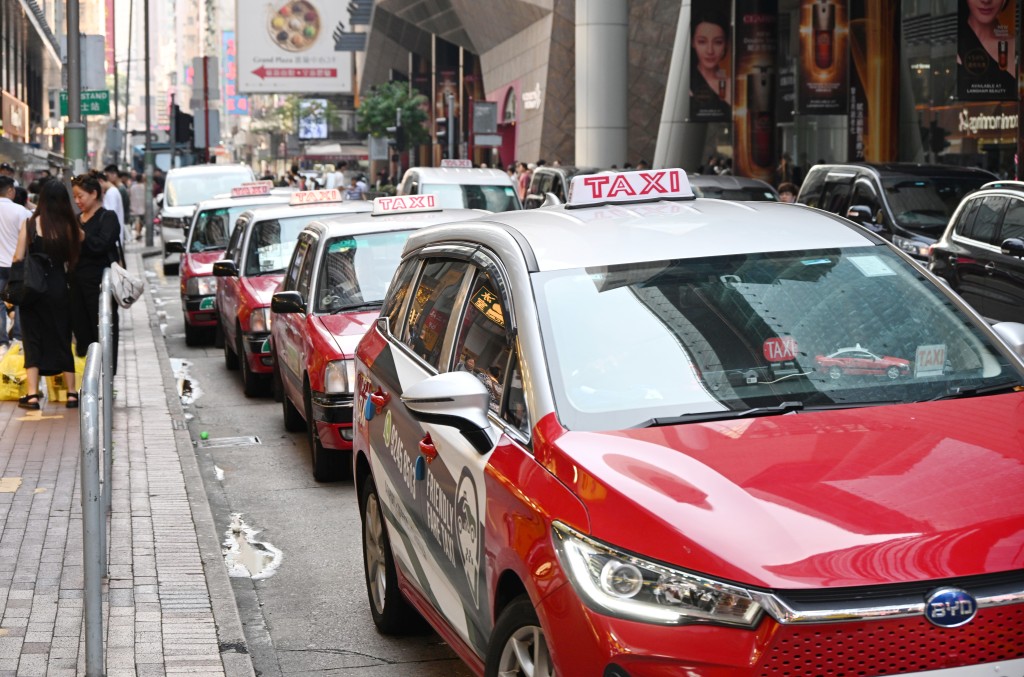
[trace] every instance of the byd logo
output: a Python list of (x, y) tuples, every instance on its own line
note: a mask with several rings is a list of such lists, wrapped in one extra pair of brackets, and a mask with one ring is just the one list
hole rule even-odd
[(951, 628), (963, 625), (971, 621), (977, 612), (977, 601), (973, 596), (963, 590), (955, 588), (940, 588), (931, 594), (926, 600), (925, 617), (933, 624), (940, 627)]

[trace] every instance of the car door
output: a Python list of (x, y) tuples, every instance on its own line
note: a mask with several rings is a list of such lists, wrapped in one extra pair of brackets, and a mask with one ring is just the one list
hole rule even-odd
[(281, 291), (297, 291), (302, 297), (305, 308), (304, 312), (277, 314), (274, 318), (274, 323), (281, 322), (284, 340), (281, 345), (275, 347), (283, 387), (285, 392), (299, 411), (305, 411), (303, 404), (303, 380), (305, 372), (306, 356), (309, 352), (307, 323), (310, 309), (309, 287), (317, 251), (317, 238), (309, 231), (304, 231), (300, 235), (292, 255), (292, 260), (282, 284)]
[(996, 320), (1003, 321), (1024, 322), (1024, 262), (1020, 257), (1001, 253), (1001, 243), (1008, 238), (1024, 239), (1024, 197), (1007, 197), (1007, 206), (1003, 214), (999, 233), (993, 244), (1000, 248), (999, 252), (992, 252), (993, 267), (990, 272), (991, 296), (988, 316)]
[[(228, 346), (236, 346), (236, 322), (238, 302), (240, 279), (239, 275), (218, 278), (217, 302), (218, 314), (222, 332)], [(241, 271), (241, 249), (245, 231), (250, 220), (249, 215), (243, 215), (237, 219), (223, 258), (234, 262), (238, 270)]]
[(967, 216), (954, 232), (953, 241), (957, 243), (960, 249), (955, 258), (955, 289), (978, 313), (990, 319), (996, 310), (995, 294), (992, 285), (992, 275), (996, 267), (996, 257), (1000, 255), (997, 240), (999, 223), (1007, 204), (1007, 197), (990, 195), (976, 200), (979, 204), (969, 210)]

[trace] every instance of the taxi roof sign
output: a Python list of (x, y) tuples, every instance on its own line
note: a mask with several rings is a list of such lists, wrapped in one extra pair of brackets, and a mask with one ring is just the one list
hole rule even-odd
[(472, 160), (468, 159), (442, 159), (440, 165), (443, 168), (473, 168)]
[(441, 207), (437, 202), (437, 196), (433, 194), (421, 194), (419, 195), (397, 196), (391, 197), (387, 196), (374, 198), (372, 216), (378, 216), (389, 214), (440, 211)]
[(609, 204), (633, 204), (664, 200), (691, 200), (695, 198), (685, 171), (677, 168), (671, 169), (649, 170), (626, 172), (606, 172), (590, 175), (574, 176), (570, 184), (567, 208), (591, 207)]
[(321, 190), (303, 191), (292, 193), (289, 203), (291, 206), (333, 202), (339, 202), (343, 201), (343, 196), (340, 190), (334, 189), (323, 189)]
[(231, 197), (244, 197), (269, 195), (273, 187), (272, 181), (260, 181), (258, 182), (248, 182), (231, 189), (230, 193)]

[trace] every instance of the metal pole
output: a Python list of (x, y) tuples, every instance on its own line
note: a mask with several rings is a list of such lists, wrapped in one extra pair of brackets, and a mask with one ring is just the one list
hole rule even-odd
[(128, 119), (130, 104), (130, 80), (132, 57), (132, 45), (134, 29), (134, 21), (133, 17), (134, 5), (134, 0), (129, 0), (129, 25), (125, 88), (126, 105), (125, 105), (123, 129), (125, 134), (124, 141), (124, 164), (128, 169), (134, 179), (133, 157), (130, 151), (128, 129), (129, 131)]
[(83, 520), (84, 617), (86, 672), (87, 677), (100, 677), (104, 674), (102, 600), (101, 580), (102, 576), (100, 535), (103, 529), (99, 480), (99, 420), (98, 402), (101, 365), (101, 349), (99, 343), (92, 343), (88, 349), (81, 390), (80, 421), (81, 469), (81, 497)]
[(202, 57), (203, 69), (203, 105), (204, 125), (205, 147), (205, 162), (210, 163), (210, 127), (209, 104), (209, 71), (208, 66), (209, 56)]
[[(113, 94), (114, 112), (113, 119), (114, 127), (116, 128), (120, 113), (119, 100), (118, 96), (119, 90), (119, 77), (116, 54), (116, 19), (112, 24), (112, 28), (110, 38), (111, 45), (110, 46), (112, 57), (113, 79), (114, 89)], [(111, 13), (116, 16), (116, 4), (117, 0), (110, 0), (111, 4)], [(113, 163), (117, 163), (116, 153), (113, 157)]]
[(144, 214), (145, 236), (145, 247), (152, 247), (154, 243), (153, 204), (153, 157), (151, 141), (151, 107), (150, 76), (151, 71), (150, 54), (150, 31), (149, 0), (144, 0), (144, 33), (145, 45), (144, 50), (145, 72), (145, 150), (144, 161), (145, 183), (145, 209)]
[(447, 111), (447, 120), (448, 154), (448, 158), (456, 159), (455, 151), (456, 143), (455, 137), (454, 104), (454, 95), (449, 92), (446, 95)]
[(178, 166), (177, 159), (177, 146), (176, 142), (177, 132), (177, 116), (178, 110), (176, 107), (176, 94), (172, 92), (170, 96), (169, 135), (169, 139), (171, 151), (171, 156), (170, 167), (174, 168)]
[(81, 65), (79, 4), (78, 0), (67, 0), (67, 33), (68, 53), (67, 57), (68, 79), (68, 113), (69, 121), (65, 126), (65, 157), (73, 176), (86, 172), (87, 142), (86, 129), (81, 117)]
[[(100, 344), (102, 351), (102, 403), (103, 425), (102, 431), (103, 447), (103, 479), (102, 488), (103, 492), (104, 522), (111, 511), (112, 499), (112, 463), (113, 447), (112, 436), (113, 376), (114, 370), (113, 357), (114, 351), (112, 326), (115, 309), (113, 305), (111, 271), (109, 267), (103, 271), (100, 298), (99, 329)], [(103, 547), (103, 571), (107, 573), (107, 549)], [(105, 535), (105, 528), (101, 532)]]

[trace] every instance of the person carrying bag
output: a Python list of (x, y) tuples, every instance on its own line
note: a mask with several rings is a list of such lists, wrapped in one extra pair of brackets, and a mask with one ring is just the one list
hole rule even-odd
[(33, 305), (46, 294), (48, 286), (48, 278), (53, 265), (48, 254), (41, 252), (30, 252), (25, 259), (13, 262), (10, 271), (10, 276), (3, 293), (3, 299), (19, 307)]

